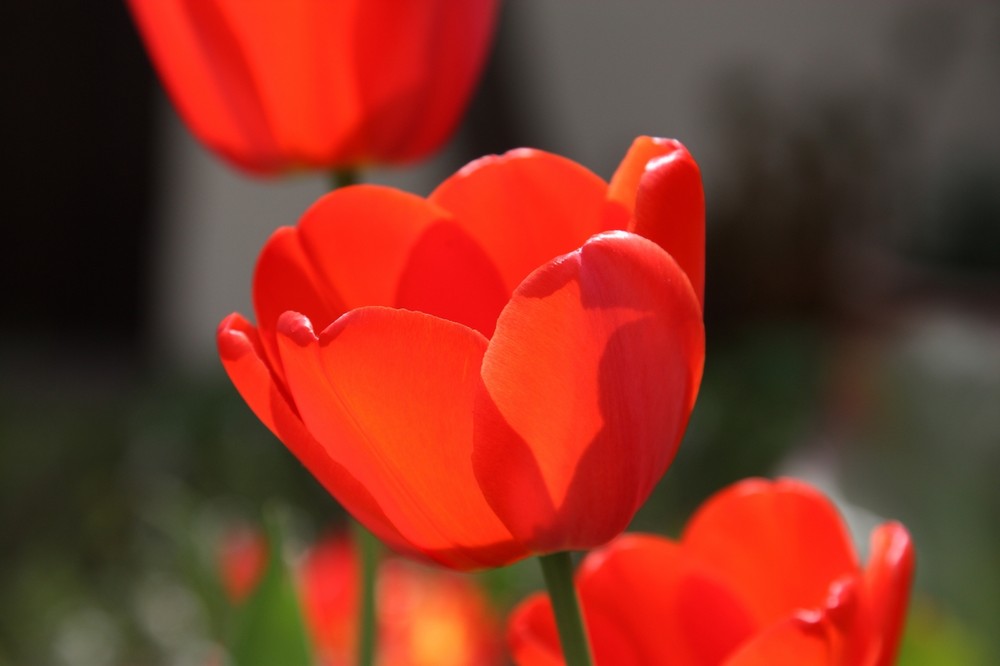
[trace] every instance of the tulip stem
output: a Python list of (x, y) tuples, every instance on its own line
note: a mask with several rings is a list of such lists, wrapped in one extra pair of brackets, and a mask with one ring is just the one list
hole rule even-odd
[(355, 169), (346, 168), (333, 171), (330, 175), (330, 179), (331, 189), (333, 190), (360, 183), (360, 176), (359, 171)]
[(375, 659), (377, 625), (376, 602), (376, 583), (379, 555), (379, 542), (373, 534), (359, 524), (355, 523), (355, 539), (360, 567), (360, 607), (358, 633), (357, 666), (373, 666)]
[(593, 660), (584, 622), (573, 580), (572, 562), (569, 552), (561, 552), (539, 557), (546, 585), (555, 617), (566, 666), (593, 666)]

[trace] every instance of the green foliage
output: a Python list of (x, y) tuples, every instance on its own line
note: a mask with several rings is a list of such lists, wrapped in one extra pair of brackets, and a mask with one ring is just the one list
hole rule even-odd
[(231, 653), (235, 666), (273, 666), (278, 663), (287, 666), (309, 666), (313, 663), (307, 630), (293, 576), (283, 555), (283, 540), (277, 517), (271, 511), (266, 518), (268, 549), (268, 561), (263, 577), (245, 604), (239, 609), (231, 645)]
[(987, 666), (987, 662), (980, 647), (970, 634), (952, 619), (935, 612), (925, 603), (915, 602), (911, 611), (897, 666)]

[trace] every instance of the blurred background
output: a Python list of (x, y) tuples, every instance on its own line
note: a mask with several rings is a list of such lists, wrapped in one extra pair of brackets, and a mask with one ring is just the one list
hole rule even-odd
[[(494, 55), (465, 124), (444, 154), (414, 168), (370, 172), (365, 179), (424, 193), (470, 158), (527, 144), (566, 155), (607, 178), (636, 134), (679, 137), (702, 165), (708, 207), (707, 367), (698, 405), (678, 459), (638, 518), (634, 528), (675, 534), (697, 503), (733, 480), (753, 475), (794, 475), (820, 485), (840, 502), (864, 550), (869, 528), (887, 517), (904, 521), (916, 541), (919, 570), (902, 664), (994, 664), (1000, 662), (1000, 407), (1000, 3), (935, 1), (756, 3), (641, 0), (611, 6), (604, 0), (506, 0)], [(168, 105), (121, 3), (14, 1), (0, 10), (0, 59), (7, 99), (2, 108), (5, 220), (0, 300), (0, 664), (204, 664), (213, 651), (212, 611), (190, 573), (205, 568), (228, 525), (258, 523), (263, 507), (279, 505), (293, 547), (345, 521), (337, 506), (254, 417), (229, 384), (214, 353), (214, 326), (231, 310), (249, 314), (250, 277), (258, 249), (275, 227), (293, 223), (326, 186), (319, 175), (255, 181), (229, 170), (196, 144)], [(532, 563), (481, 578), (500, 612), (541, 583)]]

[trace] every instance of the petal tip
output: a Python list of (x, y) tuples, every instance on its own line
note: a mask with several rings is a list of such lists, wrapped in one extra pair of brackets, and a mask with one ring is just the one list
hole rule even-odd
[(790, 620), (801, 630), (808, 633), (823, 633), (823, 626), (827, 619), (825, 613), (819, 609), (804, 609), (795, 611)]
[(891, 566), (906, 572), (907, 576), (911, 575), (914, 566), (915, 556), (912, 538), (908, 530), (899, 521), (892, 521), (879, 525), (870, 536), (870, 548), (873, 553), (878, 552), (885, 562)]
[(304, 347), (316, 342), (317, 338), (314, 332), (312, 324), (308, 317), (297, 312), (291, 311), (287, 311), (281, 315), (278, 321), (277, 328), (279, 333), (293, 342), (298, 345)]
[(232, 313), (223, 319), (217, 328), (216, 337), (218, 351), (223, 360), (237, 360), (253, 350), (253, 344), (244, 330), (249, 325), (238, 313)]
[(697, 164), (689, 152), (684, 145), (677, 141), (671, 139), (669, 140), (662, 140), (664, 145), (669, 146), (669, 151), (653, 157), (647, 162), (645, 170), (648, 172), (664, 169), (671, 169), (675, 170), (686, 169), (691, 172), (700, 176), (700, 170)]
[(664, 149), (675, 151), (681, 150), (686, 152), (684, 145), (677, 139), (666, 137), (658, 137), (646, 135), (642, 135), (633, 140), (633, 147), (640, 147), (646, 145), (657, 148), (662, 155)]

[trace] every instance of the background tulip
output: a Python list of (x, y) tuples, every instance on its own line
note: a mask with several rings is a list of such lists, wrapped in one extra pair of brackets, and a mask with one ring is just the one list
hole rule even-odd
[(552, 154), (524, 149), (475, 161), (444, 182), (426, 199), (377, 186), (356, 186), (332, 192), (312, 207), (296, 227), (277, 230), (260, 254), (253, 289), (257, 328), (235, 313), (219, 324), (218, 343), (224, 367), (249, 406), (350, 512), (394, 548), (463, 570), (496, 566), (533, 554), (592, 547), (606, 542), (622, 531), (672, 461), (693, 406), (703, 366), (704, 338), (700, 298), (703, 282), (704, 206), (698, 167), (676, 141), (642, 138), (635, 141), (609, 185), (583, 167)]
[[(733, 485), (714, 496), (695, 514), (678, 543), (650, 535), (626, 535), (587, 556), (576, 578), (597, 662), (606, 665), (673, 664), (679, 666), (889, 666), (894, 663), (905, 617), (914, 557), (908, 533), (899, 523), (884, 523), (873, 532), (867, 566), (860, 566), (849, 536), (834, 506), (813, 488), (792, 480), (769, 481), (753, 479)], [(545, 595), (536, 595), (516, 609), (509, 623), (509, 642), (520, 666), (558, 665), (562, 663), (549, 603)]]
[[(486, 666), (499, 663), (502, 653), (496, 617), (483, 593), (471, 579), (428, 569), (391, 558), (382, 563), (378, 576), (377, 635), (379, 663), (394, 666)], [(325, 666), (347, 666), (355, 664), (359, 598), (360, 569), (356, 549), (346, 537), (330, 536), (312, 546), (298, 565), (296, 574), (298, 593), (316, 663)], [(260, 533), (243, 531), (235, 534), (223, 544), (220, 572), (230, 599), (236, 605), (243, 605), (266, 570), (267, 545)]]
[(452, 133), (487, 57), (499, 0), (422, 0), (402, 3), (389, 0), (294, 0), (279, 2), (246, 2), (239, 0), (128, 0), (131, 11), (165, 87), (186, 123), (205, 145), (244, 170), (263, 174), (297, 168), (344, 168), (372, 162), (402, 162), (419, 158), (438, 148)]

